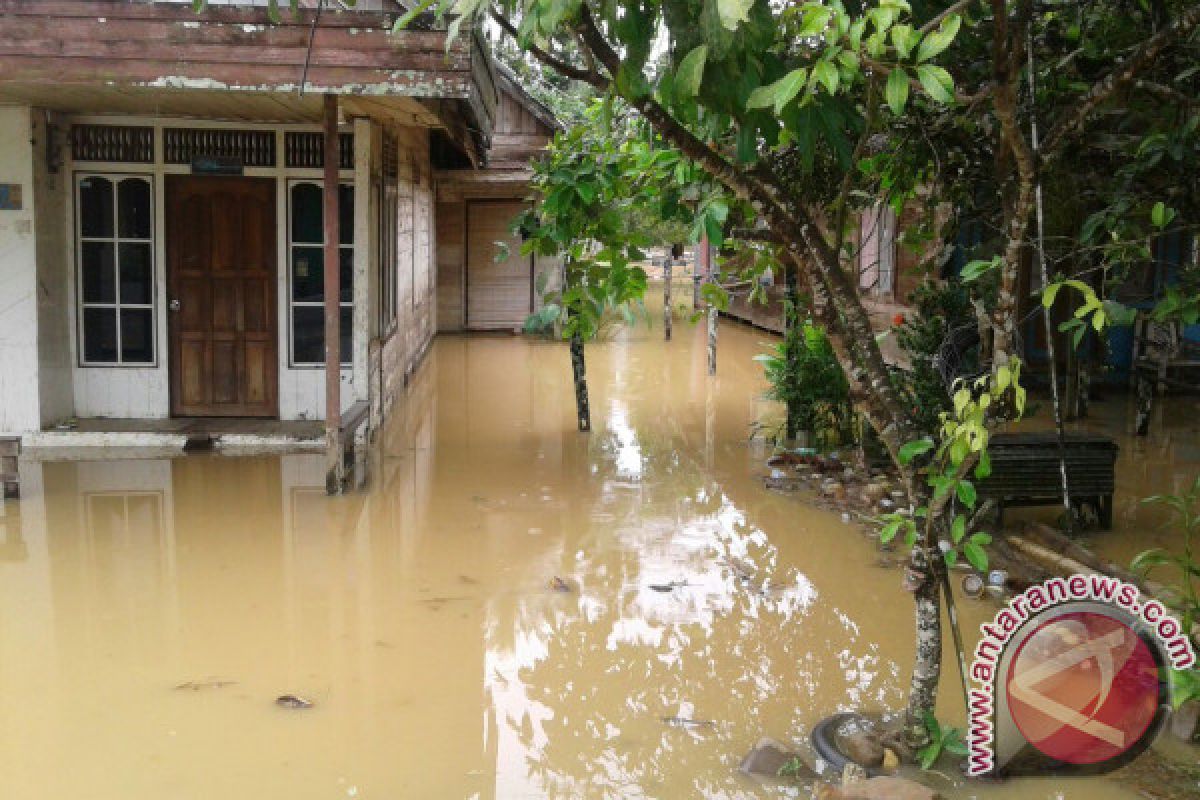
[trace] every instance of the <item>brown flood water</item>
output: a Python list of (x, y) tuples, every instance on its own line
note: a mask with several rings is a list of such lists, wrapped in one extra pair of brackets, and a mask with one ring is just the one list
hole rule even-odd
[[(568, 357), (563, 345), (510, 337), (440, 337), (386, 432), (368, 492), (336, 499), (323, 496), (322, 456), (225, 457), (201, 454), (172, 460), (30, 464), (20, 505), (8, 505), (0, 573), (0, 797), (46, 799), (700, 797), (722, 798), (800, 796), (798, 789), (766, 788), (735, 775), (736, 763), (761, 735), (802, 742), (817, 719), (838, 709), (899, 707), (903, 702), (912, 651), (912, 606), (895, 571), (875, 567), (875, 547), (838, 517), (762, 487), (764, 449), (747, 441), (750, 423), (776, 412), (759, 398), (762, 372), (750, 359), (768, 335), (737, 326), (722, 327), (719, 378), (706, 376), (702, 330), (680, 325), (671, 344), (644, 326), (587, 350), (595, 430), (589, 438), (574, 432)], [(1106, 799), (1131, 796), (1106, 779), (1021, 781), (1003, 787), (941, 786), (949, 797)], [(954, 669), (948, 661), (940, 713), (951, 721), (963, 718)], [(314, 701), (309, 710), (279, 709), (273, 699), (288, 692)], [(970, 629), (995, 609), (977, 603), (964, 608)], [(672, 728), (662, 717), (712, 720), (712, 727)], [(556, 575), (575, 587), (569, 594), (549, 588)], [(754, 575), (750, 584), (738, 579), (731, 562)]]

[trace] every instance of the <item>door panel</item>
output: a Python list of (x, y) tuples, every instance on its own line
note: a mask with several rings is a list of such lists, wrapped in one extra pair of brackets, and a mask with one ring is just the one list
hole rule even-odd
[(178, 300), (178, 310), (169, 312), (171, 393), (171, 412), (177, 416), (277, 416), (277, 359), (275, 182), (267, 178), (167, 176), (166, 181), (168, 296), (171, 306)]
[[(467, 205), (467, 304), (466, 327), (471, 330), (520, 329), (532, 309), (533, 281), (531, 257), (520, 255), (521, 239), (509, 232), (509, 223), (527, 207), (523, 202), (474, 201)], [(508, 243), (508, 257), (500, 262), (495, 261), (498, 241)]]

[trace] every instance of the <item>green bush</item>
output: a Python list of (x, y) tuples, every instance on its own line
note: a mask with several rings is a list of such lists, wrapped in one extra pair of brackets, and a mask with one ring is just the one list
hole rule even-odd
[[(893, 372), (897, 387), (908, 399), (915, 422), (922, 433), (931, 435), (939, 429), (941, 412), (951, 409), (950, 394), (935, 360), (949, 332), (976, 324), (969, 290), (955, 278), (944, 282), (927, 281), (919, 286), (909, 299), (916, 311), (894, 330), (898, 344), (909, 357), (910, 369)], [(957, 354), (965, 360), (959, 371), (973, 372), (978, 365), (976, 353)]]
[(766, 394), (769, 399), (785, 404), (799, 430), (812, 432), (820, 444), (833, 446), (850, 439), (852, 416), (848, 384), (824, 330), (810, 321), (791, 326), (782, 341), (773, 346), (769, 352), (754, 358), (763, 365), (770, 387)]

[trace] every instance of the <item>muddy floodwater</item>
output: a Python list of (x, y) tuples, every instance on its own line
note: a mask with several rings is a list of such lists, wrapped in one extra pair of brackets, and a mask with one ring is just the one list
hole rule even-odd
[[(25, 464), (23, 500), (6, 506), (0, 555), (0, 797), (45, 800), (303, 798), (798, 797), (801, 790), (761, 786), (735, 773), (740, 758), (762, 735), (799, 743), (822, 716), (840, 709), (902, 707), (912, 656), (912, 605), (895, 570), (876, 567), (876, 547), (840, 517), (763, 487), (765, 448), (747, 441), (751, 423), (776, 412), (761, 399), (761, 369), (751, 361), (768, 335), (736, 325), (722, 326), (718, 378), (707, 377), (702, 330), (680, 324), (669, 344), (658, 329), (632, 329), (587, 350), (595, 432), (576, 434), (567, 351), (561, 344), (514, 337), (440, 337), (384, 432), (368, 491), (327, 499), (320, 455), (225, 456), (203, 453), (173, 459)], [(1108, 779), (1027, 780), (998, 787), (934, 781), (948, 797), (1105, 799), (1131, 796)], [(948, 661), (940, 714), (959, 723), (963, 715), (954, 667)], [(970, 629), (996, 608), (978, 602), (963, 608)], [(313, 703), (311, 709), (275, 703), (284, 694)]]

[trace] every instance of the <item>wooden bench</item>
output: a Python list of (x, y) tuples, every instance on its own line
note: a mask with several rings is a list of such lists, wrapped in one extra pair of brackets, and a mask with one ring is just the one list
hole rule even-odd
[[(990, 438), (989, 449), (992, 471), (989, 477), (978, 482), (977, 489), (981, 500), (993, 500), (1002, 514), (1005, 507), (1052, 505), (1063, 501), (1058, 437), (1054, 432), (1026, 432), (1022, 433), (997, 433)], [(1115, 463), (1119, 446), (1111, 439), (1102, 435), (1087, 433), (1067, 433), (1064, 442), (1068, 486), (1073, 506), (1093, 505), (1103, 529), (1110, 529), (1112, 524), (1112, 497), (1115, 487)]]

